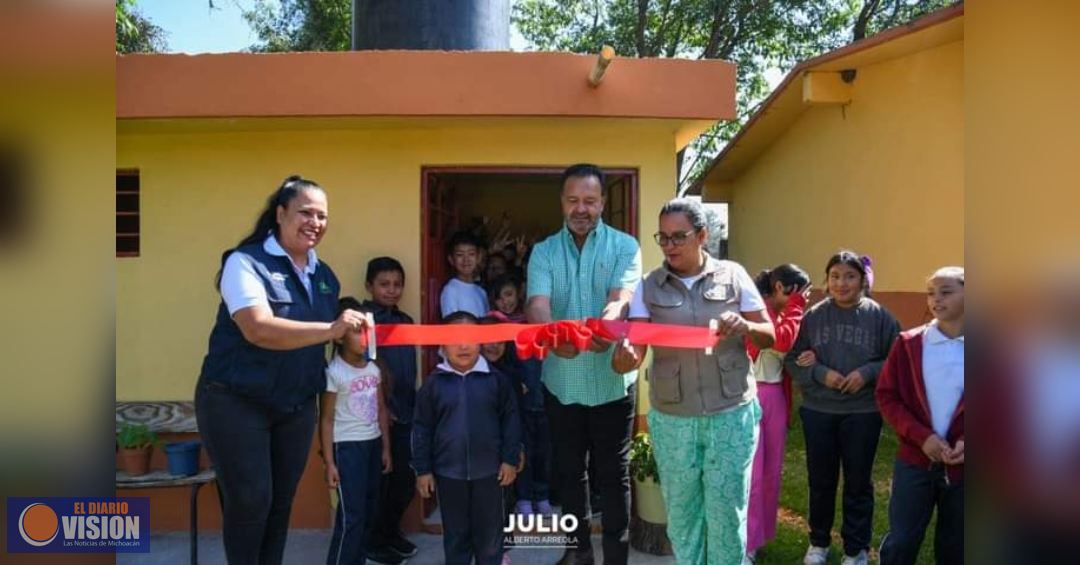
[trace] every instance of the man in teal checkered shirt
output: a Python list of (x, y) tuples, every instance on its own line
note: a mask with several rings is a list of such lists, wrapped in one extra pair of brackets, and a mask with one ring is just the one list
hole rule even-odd
[[(612, 344), (596, 337), (588, 351), (577, 351), (572, 344), (562, 344), (543, 363), (545, 404), (551, 432), (563, 513), (575, 514), (579, 522), (576, 547), (568, 549), (559, 563), (565, 565), (594, 563), (590, 534), (586, 468), (590, 457), (595, 466), (603, 516), (603, 555), (605, 564), (626, 564), (628, 555), (629, 495), (628, 451), (635, 415), (636, 371), (620, 375), (611, 368)], [(603, 172), (595, 165), (580, 164), (569, 167), (562, 176), (561, 202), (565, 223), (563, 229), (534, 246), (529, 262), (527, 316), (531, 323), (595, 318), (622, 319), (642, 272), (640, 249), (636, 239), (601, 222), (605, 196)]]

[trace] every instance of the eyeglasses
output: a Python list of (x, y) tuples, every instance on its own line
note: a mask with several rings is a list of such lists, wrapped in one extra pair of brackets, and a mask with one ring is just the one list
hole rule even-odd
[(670, 243), (676, 246), (682, 246), (692, 234), (692, 232), (685, 232), (680, 232), (669, 235), (660, 232), (654, 233), (654, 239), (658, 245), (662, 247), (667, 245)]

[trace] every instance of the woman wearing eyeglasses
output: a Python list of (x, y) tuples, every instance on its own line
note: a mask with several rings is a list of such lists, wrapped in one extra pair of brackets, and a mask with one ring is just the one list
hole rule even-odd
[[(649, 377), (650, 405), (648, 419), (669, 521), (667, 529), (678, 563), (732, 564), (742, 562), (745, 554), (749, 489), (761, 413), (744, 337), (761, 349), (773, 345), (774, 331), (761, 296), (748, 272), (738, 263), (712, 258), (703, 249), (708, 237), (705, 213), (699, 202), (677, 198), (664, 205), (659, 214), (659, 230), (654, 237), (664, 253), (665, 262), (645, 276), (634, 293), (629, 315), (630, 320), (708, 327), (712, 318), (719, 321), (720, 339), (709, 356), (702, 350), (655, 347)], [(622, 343), (613, 356), (612, 367), (621, 373), (632, 370), (641, 364), (647, 348)]]

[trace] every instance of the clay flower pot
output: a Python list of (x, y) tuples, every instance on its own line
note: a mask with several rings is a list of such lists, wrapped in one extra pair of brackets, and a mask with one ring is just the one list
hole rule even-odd
[(146, 475), (149, 471), (152, 446), (143, 446), (145, 447), (131, 449), (125, 448), (120, 450), (122, 466), (125, 472), (132, 476)]

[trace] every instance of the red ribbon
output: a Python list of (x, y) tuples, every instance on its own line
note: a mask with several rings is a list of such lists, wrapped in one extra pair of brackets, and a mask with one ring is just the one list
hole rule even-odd
[(509, 323), (482, 325), (461, 324), (439, 325), (396, 324), (376, 325), (376, 339), (379, 346), (412, 345), (436, 345), (466, 343), (486, 343), (513, 341), (519, 358), (523, 359), (532, 358), (543, 359), (553, 348), (568, 342), (582, 352), (590, 347), (594, 335), (613, 342), (628, 340), (631, 344), (678, 348), (704, 349), (715, 345), (720, 337), (706, 327), (618, 321), (608, 321), (591, 318), (583, 321), (564, 320), (543, 324), (523, 324)]

